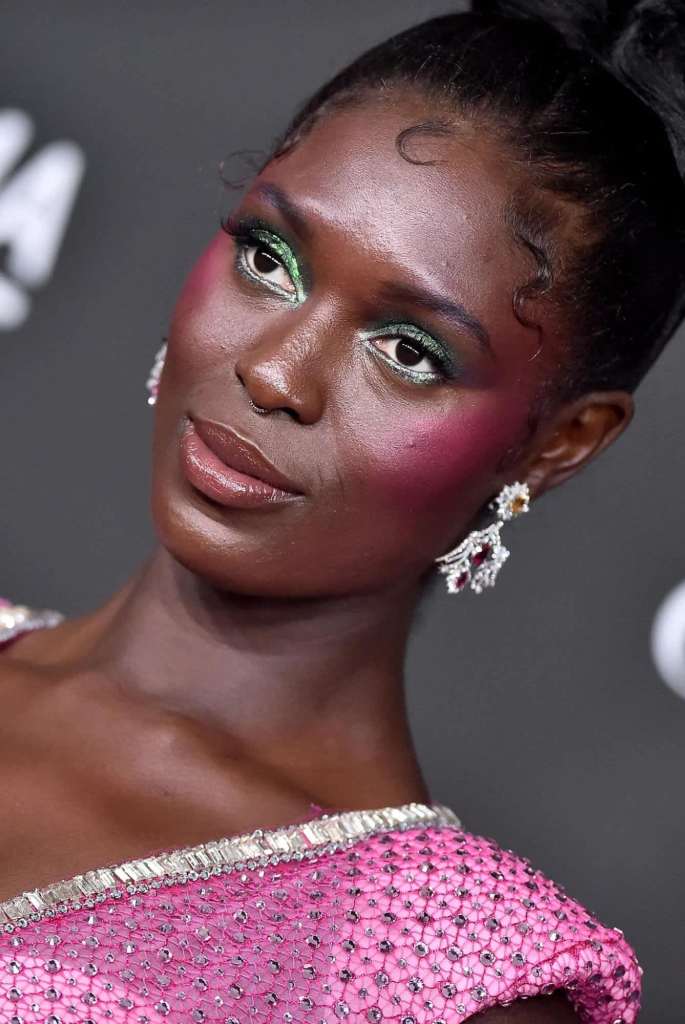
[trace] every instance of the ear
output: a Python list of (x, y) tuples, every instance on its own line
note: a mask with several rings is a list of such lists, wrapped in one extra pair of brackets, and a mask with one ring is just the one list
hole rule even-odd
[(547, 424), (526, 461), (525, 476), (534, 498), (560, 484), (578, 472), (612, 443), (626, 428), (634, 415), (634, 403), (631, 393), (623, 391), (601, 391), (589, 393), (561, 407)]

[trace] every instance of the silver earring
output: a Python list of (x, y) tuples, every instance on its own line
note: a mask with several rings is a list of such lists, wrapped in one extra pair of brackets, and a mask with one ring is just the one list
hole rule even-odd
[(474, 530), (454, 549), (436, 559), (440, 573), (445, 574), (448, 593), (459, 593), (469, 585), (475, 593), (480, 594), (484, 588), (493, 586), (501, 567), (511, 553), (501, 542), (500, 533), (503, 523), (529, 510), (530, 492), (527, 484), (517, 481), (504, 487), (488, 507), (496, 511), (497, 521), (482, 530)]
[(149, 395), (148, 400), (148, 405), (152, 406), (156, 404), (159, 387), (159, 383), (164, 364), (167, 348), (166, 339), (163, 344), (156, 354), (153, 365), (146, 383), (146, 387)]

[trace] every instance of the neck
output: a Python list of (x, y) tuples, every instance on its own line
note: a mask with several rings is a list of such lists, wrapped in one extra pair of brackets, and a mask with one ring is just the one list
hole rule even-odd
[(60, 658), (112, 682), (120, 692), (189, 723), (195, 730), (200, 723), (215, 743), (218, 731), (231, 753), (282, 778), (287, 785), (318, 792), (327, 806), (378, 806), (430, 799), (418, 767), (407, 721), (403, 681), (405, 650), (416, 601), (416, 593), (359, 595), (328, 599), (275, 601), (221, 592), (182, 566), (161, 546), (105, 605), (85, 617), (65, 622)]

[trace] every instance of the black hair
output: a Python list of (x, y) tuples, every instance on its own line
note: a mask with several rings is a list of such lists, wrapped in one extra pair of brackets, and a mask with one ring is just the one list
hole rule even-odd
[(685, 4), (680, 0), (650, 0), (634, 3), (599, 0), (481, 0), (470, 11), (432, 18), (368, 50), (328, 81), (301, 107), (271, 152), (269, 160), (283, 156), (327, 112), (406, 85), (422, 90), (436, 105), (436, 119), (405, 129), (395, 142), (402, 156), (412, 159), (405, 146), (411, 135), (455, 131), (455, 115), (493, 132), (518, 174), (503, 218), (513, 238), (533, 255), (538, 272), (512, 296), (515, 315), (530, 324), (523, 309), (530, 300), (550, 301), (559, 313), (574, 353), (552, 383), (554, 398), (570, 399), (591, 390), (635, 388), (685, 315)]

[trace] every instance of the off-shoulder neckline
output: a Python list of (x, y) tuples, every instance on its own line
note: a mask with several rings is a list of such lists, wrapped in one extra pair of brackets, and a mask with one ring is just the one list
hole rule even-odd
[(93, 907), (108, 898), (120, 898), (125, 892), (131, 893), (242, 870), (252, 870), (285, 861), (310, 859), (345, 848), (379, 833), (426, 827), (447, 827), (461, 829), (461, 822), (452, 809), (441, 803), (413, 803), (374, 809), (344, 810), (324, 814), (305, 821), (269, 829), (260, 829), (95, 869), (18, 895), (0, 903), (0, 926), (6, 933), (40, 920), (85, 907)]
[[(373, 809), (341, 810), (270, 829), (260, 829), (95, 869), (0, 901), (0, 926), (6, 931), (82, 906), (89, 906), (125, 891), (138, 890), (241, 869), (251, 869), (292, 859), (309, 859), (347, 846), (381, 832), (428, 826), (461, 828), (461, 822), (452, 809), (442, 803), (412, 803)], [(49, 609), (37, 609), (0, 598), (0, 645), (30, 630), (55, 626), (65, 618), (62, 613)]]

